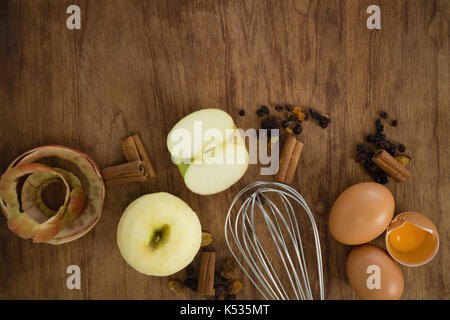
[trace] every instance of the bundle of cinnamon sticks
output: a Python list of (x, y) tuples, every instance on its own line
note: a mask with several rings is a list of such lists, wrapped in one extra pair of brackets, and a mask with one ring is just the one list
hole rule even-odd
[(292, 135), (288, 135), (282, 149), (278, 173), (275, 176), (275, 180), (282, 183), (291, 184), (297, 169), (298, 164), (303, 148), (304, 144), (298, 140)]
[(128, 137), (121, 141), (121, 145), (122, 151), (127, 161), (126, 163), (105, 168), (102, 173), (107, 186), (111, 186), (135, 182), (143, 182), (156, 176), (154, 170), (139, 134), (135, 134), (129, 137)]

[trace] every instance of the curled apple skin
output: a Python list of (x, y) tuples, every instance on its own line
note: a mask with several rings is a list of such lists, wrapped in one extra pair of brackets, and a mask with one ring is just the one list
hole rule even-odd
[[(3, 174), (0, 180), (0, 196), (8, 221), (8, 228), (20, 237), (26, 239), (32, 238), (35, 243), (48, 241), (64, 228), (65, 224), (62, 220), (70, 199), (70, 187), (63, 175), (52, 168), (38, 163), (29, 163), (16, 166), (9, 169)], [(17, 185), (19, 178), (29, 174), (34, 174), (38, 172), (44, 172), (50, 178), (57, 177), (63, 182), (66, 189), (66, 193), (64, 202), (54, 216), (50, 218), (42, 223), (37, 222), (24, 212), (22, 212), (17, 191)]]
[[(52, 157), (59, 158), (73, 163), (80, 171), (86, 179), (88, 183), (88, 187), (85, 194), (81, 188), (76, 187), (71, 190), (69, 197), (73, 200), (67, 204), (65, 219), (61, 223), (63, 226), (55, 236), (45, 242), (51, 244), (57, 245), (73, 241), (81, 237), (90, 231), (100, 219), (103, 208), (105, 196), (105, 188), (103, 179), (99, 168), (95, 162), (86, 154), (73, 148), (59, 145), (46, 145), (30, 150), (17, 157), (10, 165), (8, 169), (26, 164), (33, 164), (40, 159)], [(2, 195), (0, 195), (0, 208), (4, 215), (8, 218), (9, 210), (6, 206)], [(12, 227), (20, 228), (20, 222), (15, 222)], [(81, 206), (84, 209), (80, 210)]]

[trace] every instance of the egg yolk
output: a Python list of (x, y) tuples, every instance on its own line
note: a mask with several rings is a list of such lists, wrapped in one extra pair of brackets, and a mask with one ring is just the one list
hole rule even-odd
[(398, 228), (392, 231), (389, 235), (389, 241), (392, 247), (396, 250), (400, 252), (410, 252), (416, 249), (424, 242), (426, 235), (426, 231), (420, 228), (413, 224), (406, 222), (405, 224)]

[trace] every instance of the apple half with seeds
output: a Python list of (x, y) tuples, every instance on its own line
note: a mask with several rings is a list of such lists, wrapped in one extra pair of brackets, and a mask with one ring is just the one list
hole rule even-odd
[(195, 212), (181, 199), (168, 193), (161, 192), (145, 195), (132, 202), (125, 210), (120, 220), (117, 231), (117, 241), (119, 249), (126, 262), (139, 272), (152, 276), (166, 276), (171, 275), (181, 270), (191, 263), (200, 248), (202, 231), (200, 222)]
[(218, 193), (227, 189), (237, 182), (244, 174), (248, 168), (249, 156), (245, 143), (231, 116), (222, 110), (218, 109), (204, 109), (192, 113), (181, 119), (170, 131), (167, 138), (167, 147), (184, 180), (185, 185), (193, 192), (202, 195), (208, 195)]

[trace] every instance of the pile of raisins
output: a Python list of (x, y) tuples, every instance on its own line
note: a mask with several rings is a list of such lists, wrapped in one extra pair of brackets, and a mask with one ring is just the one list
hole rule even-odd
[[(385, 184), (388, 182), (388, 175), (371, 160), (375, 153), (374, 149), (383, 149), (394, 157), (398, 155), (398, 152), (403, 153), (407, 150), (405, 144), (398, 144), (386, 139), (386, 135), (384, 132), (384, 127), (383, 120), (388, 119), (388, 114), (384, 111), (379, 114), (379, 118), (375, 122), (375, 132), (366, 136), (365, 140), (369, 145), (367, 146), (362, 143), (358, 143), (356, 147), (357, 153), (355, 159), (356, 162), (361, 163), (364, 169), (372, 178), (376, 183)], [(392, 127), (396, 127), (398, 124), (398, 120), (393, 120), (389, 123)]]
[[(257, 109), (256, 113), (258, 117), (266, 117), (261, 122), (261, 129), (268, 129), (268, 136), (270, 139), (270, 129), (284, 129), (288, 132), (297, 135), (301, 134), (303, 131), (302, 121), (306, 121), (310, 118), (317, 120), (318, 125), (323, 129), (327, 128), (331, 121), (329, 117), (321, 114), (313, 109), (305, 110), (301, 109), (301, 113), (305, 114), (304, 117), (301, 121), (295, 112), (295, 108), (290, 105), (276, 105), (274, 108), (278, 115), (271, 115), (270, 107), (263, 105)], [(240, 116), (245, 116), (245, 110), (242, 109), (238, 111)]]

